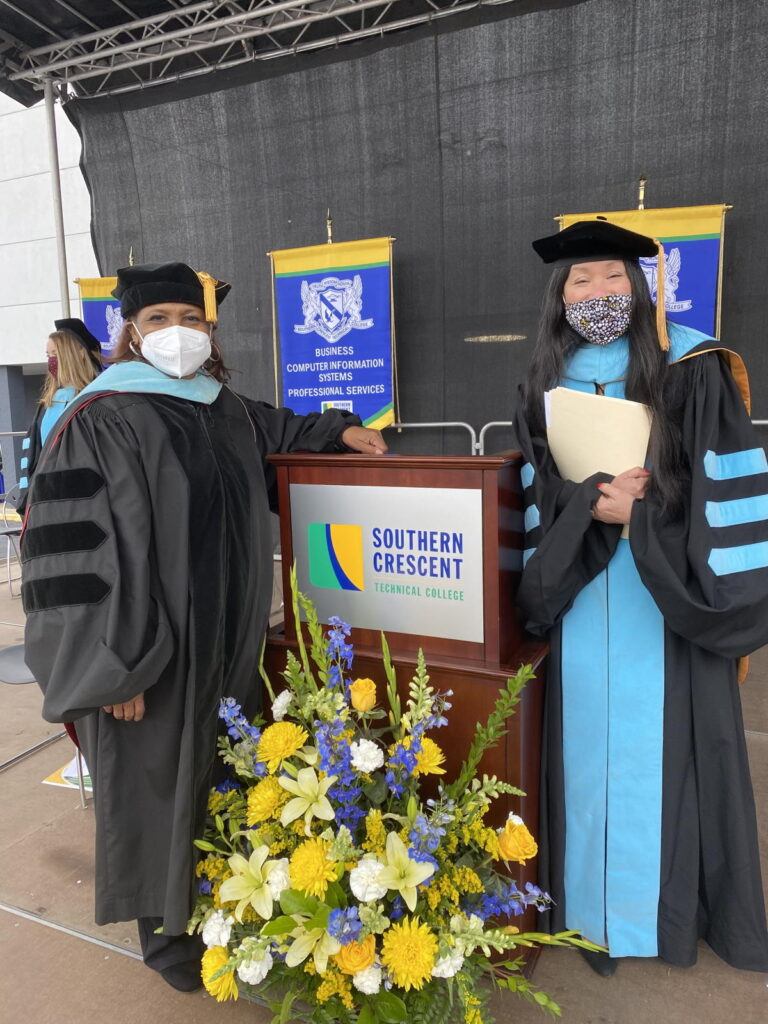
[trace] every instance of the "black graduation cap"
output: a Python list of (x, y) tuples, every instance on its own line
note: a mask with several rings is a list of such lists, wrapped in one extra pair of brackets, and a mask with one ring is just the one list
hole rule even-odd
[(669, 350), (664, 292), (665, 274), (665, 263), (663, 246), (658, 240), (620, 227), (602, 217), (591, 220), (578, 221), (558, 233), (538, 239), (531, 244), (544, 263), (560, 267), (567, 267), (579, 263), (613, 259), (636, 260), (642, 257), (658, 257), (657, 279), (656, 324), (660, 347), (665, 351)]
[(91, 333), (82, 320), (78, 318), (67, 318), (54, 321), (56, 331), (66, 330), (74, 334), (92, 357), (100, 364), (101, 354), (101, 346), (99, 340)]
[(602, 219), (576, 222), (560, 232), (534, 241), (532, 246), (544, 263), (559, 266), (570, 266), (577, 263), (611, 259), (637, 259), (641, 257), (652, 257), (658, 254), (657, 242), (651, 238), (623, 228)]
[(218, 306), (230, 291), (231, 285), (219, 280), (204, 272), (196, 272), (180, 261), (161, 264), (148, 264), (122, 268), (117, 271), (117, 285), (112, 294), (121, 301), (121, 312), (124, 318), (129, 318), (145, 306), (166, 302), (185, 302), (204, 308), (207, 322), (216, 322)]

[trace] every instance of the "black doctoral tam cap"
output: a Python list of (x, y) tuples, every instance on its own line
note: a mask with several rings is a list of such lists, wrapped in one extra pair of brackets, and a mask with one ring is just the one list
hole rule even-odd
[(570, 266), (577, 263), (611, 259), (634, 259), (657, 256), (658, 250), (655, 239), (622, 228), (605, 220), (588, 220), (576, 222), (560, 232), (534, 241), (532, 246), (544, 263), (559, 266)]
[(99, 341), (89, 330), (82, 320), (78, 318), (65, 318), (54, 321), (56, 331), (68, 331), (75, 335), (88, 352), (96, 361), (100, 361), (101, 353), (101, 346)]
[(122, 316), (127, 319), (146, 306), (167, 302), (185, 302), (204, 308), (207, 322), (216, 322), (219, 305), (230, 291), (231, 286), (204, 272), (196, 272), (180, 261), (161, 264), (148, 264), (122, 268), (117, 271), (117, 285), (112, 294), (120, 300)]

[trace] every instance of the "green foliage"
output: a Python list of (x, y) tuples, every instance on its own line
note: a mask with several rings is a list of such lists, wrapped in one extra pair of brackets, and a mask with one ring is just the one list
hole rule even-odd
[(506, 734), (505, 722), (514, 714), (524, 686), (536, 676), (530, 664), (520, 668), (514, 677), (508, 678), (496, 701), (494, 708), (485, 725), (477, 723), (474, 737), (468, 754), (455, 781), (445, 788), (449, 797), (456, 799), (465, 791), (475, 777), (480, 763), (485, 752), (495, 746)]

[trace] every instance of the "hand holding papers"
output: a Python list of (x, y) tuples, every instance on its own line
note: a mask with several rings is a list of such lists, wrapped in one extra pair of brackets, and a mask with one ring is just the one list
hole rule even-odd
[[(646, 457), (651, 427), (651, 414), (647, 407), (641, 403), (582, 392), (558, 386), (545, 394), (545, 409), (549, 447), (561, 477), (579, 483), (599, 471), (615, 476), (636, 466), (643, 466)], [(621, 536), (629, 536), (626, 526)]]

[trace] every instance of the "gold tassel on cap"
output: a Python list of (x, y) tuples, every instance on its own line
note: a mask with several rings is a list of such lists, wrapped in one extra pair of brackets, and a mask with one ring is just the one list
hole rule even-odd
[(664, 351), (668, 351), (670, 347), (666, 324), (665, 293), (665, 256), (662, 243), (657, 239), (653, 239), (658, 249), (657, 278), (656, 323), (660, 347)]
[(205, 318), (207, 322), (213, 323), (217, 323), (217, 309), (216, 290), (217, 280), (206, 272), (197, 272), (197, 276), (201, 283), (203, 288)]

